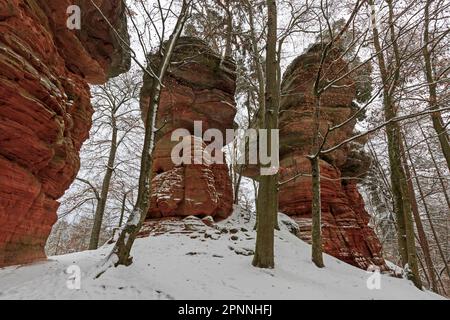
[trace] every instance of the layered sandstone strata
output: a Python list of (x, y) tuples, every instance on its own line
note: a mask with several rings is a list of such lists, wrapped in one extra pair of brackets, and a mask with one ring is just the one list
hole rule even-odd
[[(153, 174), (151, 204), (148, 217), (153, 218), (196, 215), (194, 216), (211, 216), (218, 220), (226, 218), (232, 213), (233, 193), (227, 165), (211, 162), (205, 148), (209, 141), (203, 141), (203, 135), (207, 129), (218, 129), (225, 137), (227, 129), (233, 129), (236, 111), (234, 97), (236, 86), (235, 63), (229, 58), (223, 59), (199, 38), (181, 37), (174, 50), (172, 62), (165, 77), (158, 110), (156, 143), (153, 155)], [(178, 141), (171, 141), (172, 131), (186, 128), (192, 149), (192, 160), (190, 164), (175, 165), (171, 157), (171, 152)], [(153, 79), (147, 75), (144, 78), (144, 86), (141, 93), (141, 108), (145, 116), (149, 105), (149, 93)], [(205, 153), (204, 160), (201, 164), (194, 163), (193, 157), (196, 147), (200, 153)], [(201, 131), (195, 136), (194, 121), (201, 122)], [(157, 56), (152, 56), (152, 65), (156, 67), (159, 61)]]
[[(364, 141), (360, 140), (346, 145), (323, 156), (320, 161), (321, 180), (322, 231), (324, 252), (355, 266), (365, 269), (372, 265), (387, 269), (381, 253), (381, 244), (369, 224), (370, 217), (364, 207), (364, 202), (357, 188), (357, 184), (370, 167), (371, 159), (363, 152)], [(311, 165), (307, 156), (312, 153), (313, 123), (313, 114), (315, 106), (315, 98), (313, 94), (313, 87), (321, 57), (321, 47), (316, 45), (294, 60), (285, 73), (282, 85), (283, 95), (280, 108), (280, 173), (279, 210), (297, 221), (300, 226), (300, 237), (307, 242), (311, 241), (312, 184), (310, 175)], [(340, 56), (340, 52), (336, 50), (330, 53), (323, 66), (323, 81), (341, 78), (336, 84), (322, 94), (320, 101), (320, 130), (323, 137), (329, 127), (340, 124), (351, 117), (356, 111), (352, 104), (357, 94), (355, 84), (351, 76), (342, 77), (348, 70), (348, 65)], [(328, 134), (325, 149), (353, 136), (356, 118), (339, 129)]]
[[(381, 245), (374, 232), (368, 225), (370, 218), (364, 207), (364, 202), (356, 186), (370, 166), (370, 159), (364, 152), (363, 147), (364, 141), (358, 141), (346, 145), (322, 157), (320, 164), (321, 174), (321, 196), (323, 248), (325, 252), (353, 265), (366, 269), (371, 265), (375, 265), (386, 268), (381, 252)], [(321, 57), (320, 46), (314, 46), (296, 59), (288, 69), (284, 77), (282, 87), (286, 95), (281, 101), (280, 133), (281, 181), (286, 181), (298, 174), (311, 174), (310, 161), (305, 157), (311, 153), (313, 126), (313, 113), (315, 101), (312, 90)], [(356, 87), (351, 76), (342, 77), (348, 70), (347, 64), (340, 56), (340, 52), (336, 50), (329, 55), (323, 67), (324, 72), (322, 79), (341, 79), (320, 97), (320, 129), (323, 137), (329, 126), (339, 125), (356, 112), (352, 103), (356, 96)], [(307, 241), (311, 241), (311, 177), (301, 176), (281, 186), (279, 203), (281, 211), (291, 216), (300, 226), (300, 237)], [(333, 146), (354, 134), (355, 119), (328, 135), (325, 148)]]
[[(0, 5), (0, 266), (23, 263), (45, 258), (44, 248), (46, 240), (56, 219), (57, 199), (61, 197), (73, 181), (79, 168), (79, 151), (82, 144), (87, 138), (91, 124), (92, 109), (88, 83), (99, 84), (129, 68), (130, 61), (110, 27), (89, 0), (70, 1), (66, 0), (51, 1), (43, 0), (1, 0)], [(97, 5), (121, 35), (122, 41), (127, 41), (126, 18), (122, 1), (118, 0), (98, 1)], [(81, 12), (81, 30), (71, 30), (67, 28), (67, 8), (74, 4), (79, 5)]]

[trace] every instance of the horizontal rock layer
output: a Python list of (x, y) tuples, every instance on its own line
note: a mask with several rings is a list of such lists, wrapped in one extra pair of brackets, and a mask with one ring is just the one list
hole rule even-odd
[[(306, 157), (312, 153), (312, 144), (314, 129), (314, 113), (317, 100), (313, 93), (313, 89), (321, 58), (321, 45), (314, 45), (304, 54), (296, 58), (285, 72), (282, 84), (283, 95), (281, 100), (279, 125), (280, 131), (280, 171), (279, 210), (288, 215), (300, 224), (299, 237), (311, 243), (312, 182), (310, 160)], [(368, 226), (370, 218), (364, 207), (364, 202), (357, 188), (358, 179), (362, 178), (370, 166), (371, 160), (364, 152), (364, 139), (359, 140), (345, 145), (334, 151), (322, 156), (320, 162), (321, 178), (322, 242), (324, 252), (355, 266), (366, 269), (371, 265), (379, 266), (383, 270), (387, 269), (381, 253), (381, 245), (373, 230)], [(341, 53), (337, 50), (332, 50), (324, 61), (320, 86), (325, 86), (328, 80), (340, 79), (322, 94), (319, 101), (320, 109), (319, 129), (323, 138), (328, 128), (342, 123), (355, 113), (353, 102), (356, 96), (356, 86), (351, 76), (343, 76), (348, 70), (348, 64), (340, 57)], [(357, 119), (353, 119), (328, 135), (323, 149), (334, 146), (353, 135)], [(255, 167), (249, 167), (244, 174), (254, 178), (258, 172)]]
[[(357, 188), (357, 181), (353, 179), (342, 179), (342, 175), (339, 169), (325, 161), (320, 161), (321, 179), (322, 237), (324, 251), (350, 264), (366, 269), (373, 264), (387, 270), (381, 253), (382, 247), (372, 228), (368, 226), (370, 218), (364, 207), (364, 202)], [(300, 227), (299, 237), (310, 243), (312, 222), (311, 216), (312, 208), (311, 176), (302, 176), (282, 186), (279, 195), (280, 211), (288, 215), (296, 221)], [(298, 154), (285, 157), (281, 162), (281, 172), (280, 177), (281, 181), (286, 181), (301, 173), (309, 174), (311, 170), (310, 161), (304, 156)]]
[[(87, 139), (91, 123), (92, 110), (88, 83), (98, 84), (106, 81), (108, 77), (116, 75), (128, 69), (130, 62), (107, 23), (89, 0), (76, 1), (62, 0), (55, 1), (39, 0), (3, 0), (0, 4), (0, 266), (30, 262), (37, 259), (45, 258), (44, 248), (46, 240), (56, 219), (57, 199), (62, 196), (73, 181), (79, 168), (79, 151), (83, 142)], [(119, 0), (95, 1), (104, 14), (123, 36), (124, 41), (128, 41), (123, 3)], [(67, 28), (67, 8), (75, 3), (81, 8), (81, 30), (71, 30)]]
[[(225, 161), (221, 164), (206, 162), (195, 164), (193, 160), (194, 150), (199, 150), (206, 160), (211, 156), (205, 151), (206, 145), (202, 138), (207, 129), (218, 129), (225, 137), (226, 129), (234, 128), (234, 119), (236, 112), (234, 97), (236, 85), (235, 63), (230, 59), (223, 59), (210, 49), (206, 43), (196, 38), (181, 37), (174, 50), (172, 62), (165, 77), (158, 110), (156, 143), (153, 155), (153, 173), (151, 203), (148, 218), (196, 215), (194, 216), (211, 216), (218, 220), (228, 217), (232, 212), (233, 195), (231, 182)], [(171, 157), (171, 152), (178, 142), (171, 141), (172, 132), (178, 129), (186, 129), (187, 150), (191, 150), (191, 164), (175, 165)], [(152, 78), (145, 74), (143, 88), (141, 92), (141, 108), (144, 119), (148, 111), (150, 91), (153, 83)], [(159, 62), (158, 56), (154, 54), (151, 58), (151, 66), (156, 69)], [(194, 126), (195, 121), (201, 122), (201, 128), (195, 133)], [(194, 146), (194, 141), (198, 141), (198, 146)]]

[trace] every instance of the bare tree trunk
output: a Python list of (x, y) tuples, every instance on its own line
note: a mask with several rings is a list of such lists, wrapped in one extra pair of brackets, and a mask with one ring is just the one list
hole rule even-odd
[(396, 216), (398, 239), (399, 252), (401, 257), (402, 265), (405, 266), (408, 262), (408, 247), (407, 243), (405, 213), (407, 209), (405, 207), (407, 199), (403, 198), (406, 190), (402, 190), (402, 179), (406, 179), (406, 177), (402, 176), (399, 150), (397, 146), (400, 142), (398, 138), (399, 130), (398, 125), (397, 128), (387, 128), (388, 145), (389, 155), (389, 160), (391, 172), (391, 182), (394, 204), (394, 211)]
[(387, 199), (392, 199), (393, 198), (391, 185), (390, 186), (389, 180), (386, 176), (386, 172), (385, 171), (380, 164), (380, 160), (378, 158), (377, 154), (376, 154), (372, 145), (372, 143), (369, 139), (369, 147), (370, 153), (372, 157), (374, 160), (375, 166), (378, 172), (381, 177), (382, 182), (386, 190), (389, 194), (389, 198), (388, 198), (384, 196), (382, 197), (383, 203), (386, 207), (392, 220), (394, 215), (392, 206), (389, 200)]
[(122, 199), (121, 208), (121, 212), (119, 222), (118, 228), (121, 228), (123, 223), (124, 215), (126, 207), (126, 200), (129, 193), (129, 191), (125, 193), (124, 194)]
[(448, 194), (447, 193), (447, 188), (444, 182), (444, 178), (441, 173), (441, 171), (439, 167), (433, 154), (433, 152), (428, 141), (428, 138), (425, 133), (419, 121), (417, 121), (417, 123), (424, 138), (427, 148), (428, 151), (436, 170), (440, 184), (442, 188), (442, 191), (446, 200), (447, 206), (450, 211), (450, 198)]
[(222, 3), (222, 0), (218, 0), (217, 3), (225, 12), (226, 16), (226, 38), (225, 49), (222, 61), (220, 62), (223, 62), (226, 57), (230, 57), (232, 53), (232, 36), (233, 28), (232, 13), (230, 9), (231, 8), (230, 4), (230, 0), (224, 0), (224, 3)]
[[(412, 166), (413, 173), (415, 178), (418, 190), (421, 197), (422, 202), (424, 206), (425, 212), (435, 241), (443, 263), (448, 276), (450, 279), (450, 272), (446, 257), (442, 248), (436, 231), (429, 210), (422, 188), (419, 178), (418, 178), (416, 170), (414, 166)], [(406, 146), (407, 154), (410, 161), (412, 163), (411, 159), (411, 155), (408, 149), (408, 146)]]
[(100, 233), (107, 200), (110, 186), (111, 179), (113, 174), (117, 149), (117, 140), (118, 132), (115, 115), (115, 108), (112, 108), (111, 115), (112, 135), (109, 155), (105, 174), (103, 179), (100, 197), (98, 201), (94, 218), (94, 222), (91, 234), (89, 246), (89, 250), (94, 250), (98, 248)]
[[(391, 175), (391, 184), (394, 197), (394, 210), (396, 214), (398, 238), (398, 244), (403, 266), (408, 265), (411, 271), (410, 278), (419, 289), (422, 287), (419, 272), (415, 245), (414, 232), (409, 195), (407, 190), (406, 177), (401, 161), (400, 145), (402, 145), (400, 127), (398, 122), (390, 123), (386, 126), (386, 131), (388, 143), (388, 150)], [(392, 0), (386, 0), (389, 10), (388, 20), (389, 22), (389, 33), (393, 51), (393, 64), (388, 66), (394, 70), (388, 70), (384, 54), (382, 48), (377, 27), (376, 15), (374, 1), (370, 0), (371, 7), (373, 42), (377, 55), (383, 86), (383, 101), (385, 121), (388, 121), (396, 117), (397, 111), (393, 97), (393, 95), (398, 84), (400, 76), (400, 52), (395, 32), (394, 19), (394, 14)], [(388, 72), (393, 72), (391, 80)]]
[[(402, 158), (406, 176), (408, 189), (411, 202), (411, 207), (414, 218), (417, 231), (418, 235), (419, 243), (422, 249), (428, 275), (429, 282), (433, 291), (438, 293), (438, 288), (435, 275), (434, 267), (430, 253), (429, 245), (420, 216), (417, 200), (415, 195), (414, 188), (410, 171), (402, 143), (401, 148)], [(403, 136), (404, 141), (406, 146), (406, 141)], [(411, 161), (412, 167), (414, 165)]]
[(258, 196), (259, 186), (259, 182), (252, 180), (252, 183), (254, 192), (254, 196), (256, 200), (255, 203), (256, 215), (255, 224), (253, 230), (257, 231), (258, 219), (258, 200), (257, 202)]
[(312, 202), (312, 260), (316, 266), (320, 268), (324, 267), (322, 248), (321, 223), (321, 202), (320, 179), (320, 168), (319, 157), (312, 157), (310, 159), (312, 170), (312, 191), (313, 195)]
[(244, 167), (243, 165), (239, 165), (238, 168), (238, 175), (237, 180), (235, 184), (234, 193), (234, 204), (238, 205), (237, 204), (239, 203), (239, 192), (242, 179), (243, 174), (242, 174)]
[[(133, 244), (145, 220), (149, 207), (150, 193), (152, 174), (151, 170), (152, 164), (152, 159), (151, 155), (154, 147), (156, 117), (160, 98), (163, 80), (171, 60), (174, 48), (179, 38), (187, 18), (191, 2), (187, 0), (184, 0), (181, 11), (174, 29), (162, 52), (163, 53), (156, 77), (154, 75), (152, 87), (150, 93), (150, 105), (145, 120), (145, 131), (144, 142), (141, 161), (141, 170), (139, 180), (139, 185), (137, 199), (132, 212), (113, 249), (108, 257), (105, 267), (109, 267), (111, 263), (116, 266), (121, 265), (129, 266), (132, 262), (130, 254)], [(161, 42), (161, 46), (165, 45)], [(99, 277), (104, 271), (98, 275)]]
[(266, 92), (264, 76), (263, 64), (260, 59), (258, 47), (258, 42), (256, 38), (253, 8), (249, 1), (245, 0), (245, 4), (247, 8), (249, 16), (250, 32), (250, 36), (252, 49), (253, 59), (255, 69), (258, 82), (258, 115), (257, 124), (259, 128), (263, 128), (264, 124), (265, 110), (265, 105), (266, 103), (265, 98)]
[[(424, 32), (423, 37), (424, 45), (422, 51), (425, 64), (424, 70), (428, 85), (429, 97), (429, 106), (432, 111), (438, 109), (437, 92), (437, 84), (434, 78), (432, 60), (428, 45), (430, 43), (429, 28), (429, 12), (431, 0), (427, 0), (424, 12)], [(444, 125), (442, 124), (444, 123), (440, 112), (437, 111), (431, 115), (432, 122), (440, 143), (441, 149), (446, 160), (449, 171), (450, 169), (450, 148), (449, 137)]]
[(320, 127), (320, 95), (316, 95), (316, 92), (314, 92), (316, 102), (315, 104), (313, 137), (312, 148), (313, 156), (309, 157), (311, 165), (312, 179), (312, 260), (317, 267), (322, 268), (324, 267), (322, 248), (321, 221), (321, 194), (320, 183), (321, 185), (320, 176), (320, 149), (319, 143)]
[[(428, 276), (427, 272), (424, 272), (425, 278), (427, 282), (429, 288), (430, 286), (431, 288), (431, 282)], [(421, 258), (419, 254), (418, 257), (418, 261), (420, 265), (420, 266), (424, 271), (425, 269), (425, 268)], [(439, 292), (437, 291), (436, 291), (434, 292)]]
[[(273, 175), (265, 175), (261, 176), (259, 186), (257, 204), (257, 232), (256, 247), (253, 262), (254, 266), (262, 268), (274, 268), (274, 235), (275, 223), (278, 211), (278, 173)], [(277, 61), (277, 9), (276, 0), (267, 0), (268, 16), (267, 31), (266, 76), (266, 105), (264, 127), (267, 131), (268, 154), (270, 155), (274, 152), (279, 152), (278, 147), (271, 145), (271, 140), (272, 130), (279, 128), (278, 127), (279, 99), (279, 89), (277, 85), (277, 65), (280, 61)]]

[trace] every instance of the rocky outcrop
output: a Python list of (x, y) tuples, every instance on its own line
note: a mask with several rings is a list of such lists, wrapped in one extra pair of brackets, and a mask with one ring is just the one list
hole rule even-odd
[[(220, 56), (211, 50), (206, 43), (196, 38), (182, 37), (177, 43), (171, 64), (166, 75), (158, 109), (156, 142), (153, 157), (153, 169), (152, 192), (148, 218), (191, 216), (211, 216), (218, 220), (228, 217), (232, 212), (232, 188), (226, 163), (220, 164), (209, 162), (210, 155), (205, 151), (206, 145), (202, 135), (209, 129), (219, 129), (225, 138), (226, 129), (232, 129), (236, 112), (234, 97), (236, 84), (235, 63), (229, 58), (222, 60)], [(172, 131), (185, 128), (189, 134), (186, 138), (191, 142), (192, 160), (190, 164), (175, 165), (171, 158), (171, 152), (178, 141), (171, 141)], [(141, 109), (144, 117), (149, 107), (149, 94), (152, 84), (152, 78), (147, 75), (144, 78), (144, 86), (141, 93)], [(193, 158), (195, 148), (204, 155), (202, 164), (195, 164)], [(201, 129), (195, 137), (194, 121), (201, 121)], [(152, 56), (153, 66), (158, 66), (158, 56)]]
[[(43, 0), (1, 0), (0, 5), (0, 266), (30, 262), (37, 259), (45, 258), (44, 248), (46, 240), (56, 219), (57, 201), (73, 181), (79, 168), (79, 149), (88, 136), (93, 111), (90, 102), (90, 93), (88, 83), (99, 84), (129, 68), (130, 61), (128, 55), (123, 51), (115, 34), (89, 0), (70, 1), (66, 0), (51, 1)], [(126, 20), (122, 0), (96, 0), (97, 5), (121, 34), (122, 41), (127, 41)], [(67, 28), (67, 8), (76, 3), (81, 9), (81, 30), (71, 30)]]
[[(322, 231), (324, 252), (355, 266), (365, 269), (372, 265), (387, 269), (381, 253), (381, 245), (374, 232), (368, 225), (370, 217), (364, 207), (364, 202), (357, 188), (358, 179), (362, 178), (370, 166), (371, 160), (364, 152), (363, 147), (365, 141), (358, 141), (346, 145), (322, 157), (320, 163), (321, 181)], [(282, 85), (283, 95), (280, 108), (280, 180), (282, 184), (279, 191), (279, 210), (294, 219), (300, 226), (299, 236), (306, 241), (311, 242), (311, 218), (312, 204), (311, 165), (306, 156), (311, 154), (313, 131), (313, 115), (315, 100), (312, 90), (321, 57), (320, 46), (314, 46), (304, 54), (295, 59), (285, 73)], [(343, 77), (336, 85), (325, 91), (320, 100), (320, 129), (323, 137), (329, 126), (340, 124), (354, 114), (355, 110), (352, 103), (356, 95), (355, 83), (351, 77)], [(347, 72), (348, 67), (345, 61), (340, 58), (340, 53), (336, 51), (330, 54), (325, 62), (323, 79), (336, 79)], [(333, 146), (353, 135), (356, 119), (337, 130), (329, 134), (324, 148)]]

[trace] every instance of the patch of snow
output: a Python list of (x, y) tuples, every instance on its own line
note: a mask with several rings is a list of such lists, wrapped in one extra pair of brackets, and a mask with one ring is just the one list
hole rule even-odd
[(132, 215), (131, 219), (127, 222), (127, 224), (133, 226), (137, 226), (139, 224), (141, 217), (141, 210), (139, 209), (135, 209), (132, 214)]

